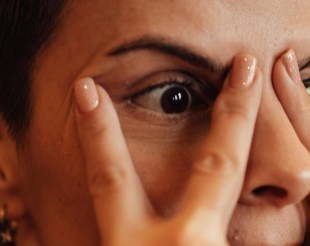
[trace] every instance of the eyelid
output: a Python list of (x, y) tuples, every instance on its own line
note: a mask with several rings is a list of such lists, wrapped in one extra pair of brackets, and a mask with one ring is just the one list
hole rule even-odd
[(186, 85), (186, 84), (190, 87), (196, 86), (194, 87), (199, 88), (205, 92), (211, 95), (219, 93), (219, 89), (217, 89), (211, 81), (207, 81), (199, 78), (193, 74), (189, 73), (188, 71), (180, 70), (161, 70), (147, 75), (143, 77), (132, 83), (128, 88), (128, 92), (123, 99), (127, 100), (131, 98), (142, 94), (157, 87), (164, 86), (165, 84), (174, 83), (174, 82)]
[(305, 69), (310, 67), (310, 58), (309, 58), (305, 60), (301, 63), (302, 64), (298, 66), (300, 67), (299, 70), (301, 71)]
[(308, 94), (310, 95), (310, 67), (307, 67), (302, 70), (300, 72), (301, 79), (305, 87)]
[(306, 81), (304, 80), (309, 80), (310, 78), (310, 66), (308, 67), (306, 67), (301, 70), (300, 71), (301, 80)]
[(173, 85), (173, 84), (177, 85), (180, 84), (186, 87), (187, 88), (191, 89), (191, 83), (189, 83), (185, 81), (184, 82), (178, 81), (174, 81), (171, 79), (168, 80), (162, 83), (157, 85), (153, 85), (145, 88), (131, 96), (131, 98), (135, 98), (140, 96), (141, 95), (147, 94), (149, 92), (158, 88), (162, 88), (168, 85)]
[[(215, 99), (204, 93), (201, 87), (196, 81), (191, 78), (186, 78), (168, 77), (160, 83), (156, 85), (145, 88), (132, 95), (129, 99), (130, 104), (138, 106), (140, 109), (151, 112), (160, 112), (165, 115), (170, 115), (167, 117), (171, 117), (171, 114), (188, 114), (194, 112), (198, 110), (208, 111), (209, 112)], [(180, 111), (174, 111), (172, 108), (172, 112), (166, 111), (163, 107), (165, 106), (161, 102), (161, 98), (165, 93), (165, 89), (178, 88), (184, 88), (190, 99), (188, 102), (189, 107)], [(178, 105), (174, 105), (173, 107)]]

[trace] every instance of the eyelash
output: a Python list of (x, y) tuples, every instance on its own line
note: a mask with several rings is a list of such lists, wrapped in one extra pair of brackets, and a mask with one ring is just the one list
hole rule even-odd
[[(198, 79), (194, 76), (186, 72), (182, 71), (168, 71), (170, 72), (164, 72), (159, 74), (159, 79), (155, 79), (156, 83), (151, 83), (147, 88), (140, 90), (129, 97), (129, 100), (131, 104), (145, 111), (152, 111), (156, 114), (160, 113), (169, 117), (175, 117), (176, 115), (180, 116), (186, 114), (191, 113), (195, 110), (196, 111), (209, 111), (212, 107), (213, 102), (219, 93), (217, 89), (208, 82), (203, 81)], [(181, 99), (188, 96), (189, 101), (186, 103), (189, 103), (189, 107), (185, 109), (181, 112), (169, 112), (165, 111), (163, 106), (162, 101), (167, 92), (172, 89), (172, 90), (179, 89), (180, 91), (179, 96), (182, 95)], [(153, 105), (150, 106), (150, 101), (152, 101), (153, 96)], [(146, 99), (147, 103), (144, 102), (143, 106), (143, 99)], [(142, 103), (138, 101), (139, 98), (142, 99)], [(160, 108), (163, 110), (156, 110), (156, 108)], [(164, 74), (168, 73), (168, 76)], [(170, 99), (169, 103), (172, 101)], [(165, 92), (165, 88), (167, 89)]]
[(166, 85), (176, 84), (185, 86), (186, 87), (190, 90), (193, 82), (188, 81), (184, 80), (180, 80), (179, 78), (175, 77), (169, 77), (164, 81), (160, 82), (157, 84), (150, 85), (150, 86), (137, 92), (131, 96), (131, 100), (132, 99), (150, 92), (155, 89), (163, 87)]
[[(308, 62), (307, 64), (301, 67), (300, 70), (300, 75), (305, 88), (306, 88), (307, 92), (309, 95), (310, 97), (310, 79), (309, 75), (310, 77), (309, 71), (310, 73), (310, 67)], [(304, 78), (306, 79), (303, 79)]]
[[(132, 94), (127, 97), (127, 100), (132, 106), (149, 114), (158, 115), (159, 113), (164, 117), (172, 117), (179, 116), (193, 112), (193, 109), (204, 109), (204, 111), (211, 111), (212, 105), (215, 99), (219, 93), (219, 89), (215, 88), (211, 83), (204, 80), (197, 79), (195, 76), (185, 71), (163, 71), (146, 76), (136, 83), (139, 84), (146, 84), (145, 87)], [(192, 105), (192, 101), (188, 102), (190, 106), (180, 113), (179, 112), (175, 113), (168, 112), (164, 110), (155, 110), (159, 108), (163, 109), (162, 102), (162, 98), (168, 89), (175, 88), (183, 89), (188, 93), (191, 99), (194, 99)], [(310, 96), (310, 78), (308, 78), (303, 80), (304, 85)], [(155, 102), (157, 107), (154, 108), (149, 101), (147, 106), (143, 101), (144, 99)], [(137, 101), (141, 96), (142, 100), (142, 103)], [(148, 94), (150, 94), (149, 98), (152, 98), (148, 100)], [(198, 105), (199, 107), (194, 107)]]
[(308, 78), (301, 81), (305, 84), (309, 84), (308, 83), (310, 84), (310, 78)]
[(306, 89), (306, 90), (310, 97), (310, 78), (306, 78), (308, 79), (302, 80), (302, 81)]

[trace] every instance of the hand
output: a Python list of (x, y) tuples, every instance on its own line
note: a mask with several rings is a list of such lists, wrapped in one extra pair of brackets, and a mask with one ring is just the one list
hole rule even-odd
[(93, 200), (102, 245), (110, 246), (129, 245), (158, 245), (158, 240), (164, 245), (227, 245), (226, 235), (229, 222), (239, 196), (243, 181), (262, 91), (261, 71), (256, 67), (256, 60), (250, 55), (240, 55), (235, 58), (232, 70), (225, 82), (221, 93), (215, 103), (209, 133), (194, 164), (191, 176), (181, 208), (175, 216), (169, 219), (164, 219), (155, 214), (137, 175), (126, 145), (114, 107), (106, 91), (100, 85), (95, 85), (93, 79), (87, 78), (78, 80), (75, 85), (75, 94), (77, 107), (76, 114), (77, 129), (82, 152), (86, 163), (89, 188)]
[[(305, 146), (306, 150), (310, 153), (310, 136), (309, 132), (310, 126), (310, 97), (305, 89), (301, 79), (297, 61), (295, 54), (293, 50), (290, 50), (287, 52), (276, 61), (273, 72), (273, 84), (276, 94), (294, 129), (301, 142)], [(310, 245), (310, 227), (308, 227), (305, 240), (303, 245)], [(308, 195), (307, 201), (310, 205), (310, 197)], [(308, 160), (310, 166), (310, 154)]]
[(298, 66), (295, 54), (293, 50), (290, 50), (282, 56), (275, 64), (273, 74), (273, 82), (274, 88), (278, 98), (282, 105), (284, 110), (286, 113), (299, 138), (306, 148), (310, 151), (310, 136), (309, 132), (310, 126), (310, 97), (306, 91), (304, 86), (301, 80)]

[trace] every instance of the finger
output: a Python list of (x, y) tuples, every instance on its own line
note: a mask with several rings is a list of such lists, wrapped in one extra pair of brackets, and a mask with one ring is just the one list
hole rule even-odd
[(195, 225), (211, 223), (215, 228), (220, 221), (224, 233), (227, 228), (231, 216), (239, 196), (241, 189), (249, 153), (257, 115), (260, 103), (262, 90), (262, 84), (260, 71), (256, 66), (256, 59), (249, 55), (238, 55), (234, 61), (232, 71), (225, 83), (222, 91), (215, 103), (212, 114), (212, 118), (209, 133), (197, 159), (193, 167), (193, 171), (185, 197), (183, 212), (192, 217)]
[(99, 226), (105, 240), (116, 237), (113, 233), (116, 232), (121, 233), (122, 229), (126, 230), (140, 219), (145, 209), (145, 202), (141, 186), (136, 175), (120, 126), (116, 112), (108, 95), (103, 88), (95, 84), (91, 78), (85, 78), (76, 82), (75, 87), (75, 97), (77, 106), (76, 113), (76, 122), (80, 145), (86, 165), (90, 193), (92, 197)]
[(295, 54), (293, 50), (290, 50), (284, 54), (275, 64), (273, 72), (273, 85), (278, 98), (302, 143), (310, 150), (310, 137), (309, 133), (310, 125), (310, 98), (300, 78), (299, 70)]

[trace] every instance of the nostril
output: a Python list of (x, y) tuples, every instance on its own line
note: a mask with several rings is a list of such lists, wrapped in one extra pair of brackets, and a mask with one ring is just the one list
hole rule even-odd
[(266, 186), (262, 186), (257, 188), (252, 191), (252, 194), (255, 196), (260, 196), (258, 197), (266, 196), (270, 197), (283, 198), (287, 196), (288, 194), (286, 190), (275, 186), (267, 185)]

